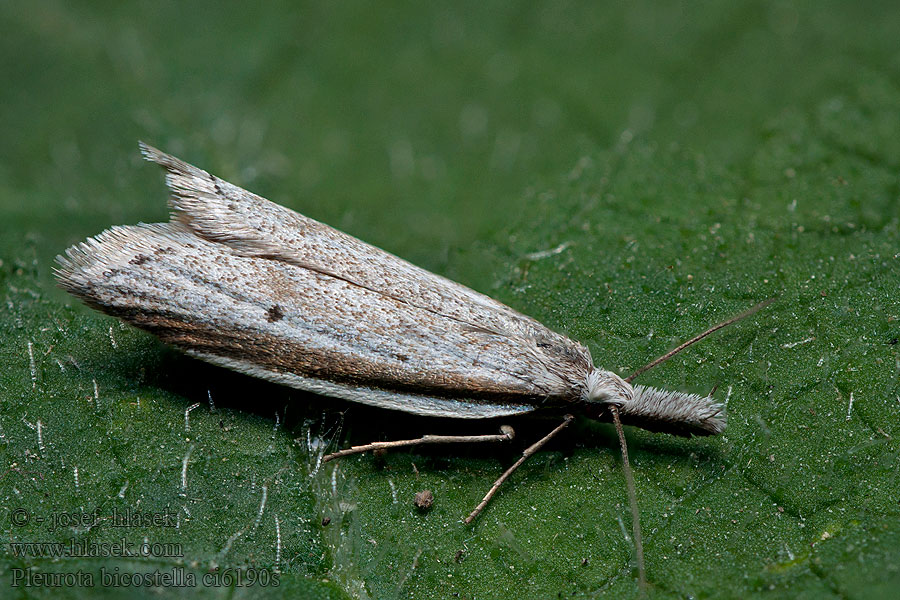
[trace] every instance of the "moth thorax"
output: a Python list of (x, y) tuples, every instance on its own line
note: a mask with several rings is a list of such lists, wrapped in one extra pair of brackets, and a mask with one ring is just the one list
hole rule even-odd
[(585, 394), (585, 401), (593, 403), (613, 404), (621, 406), (630, 401), (633, 394), (633, 388), (629, 383), (614, 373), (601, 369), (594, 368), (587, 376)]

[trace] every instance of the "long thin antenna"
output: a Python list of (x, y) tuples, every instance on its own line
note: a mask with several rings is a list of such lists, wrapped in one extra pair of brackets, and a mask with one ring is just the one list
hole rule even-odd
[(695, 343), (703, 339), (716, 331), (752, 315), (773, 302), (778, 298), (772, 297), (758, 304), (746, 311), (740, 314), (713, 326), (702, 333), (688, 340), (677, 347), (640, 368), (627, 377), (625, 381), (630, 383), (634, 379), (641, 374), (667, 360), (681, 351)]
[(647, 586), (640, 521), (633, 475), (630, 465), (624, 431), (619, 416), (618, 408), (614, 405), (610, 405), (610, 409), (617, 432), (621, 448), (629, 502), (632, 514), (633, 538), (638, 568), (638, 585), (642, 593), (646, 593)]

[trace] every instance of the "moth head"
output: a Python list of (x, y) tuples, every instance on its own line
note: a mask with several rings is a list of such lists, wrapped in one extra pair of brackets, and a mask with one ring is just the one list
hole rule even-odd
[(629, 383), (614, 373), (601, 369), (595, 368), (588, 374), (585, 389), (584, 400), (588, 403), (594, 405), (614, 405), (620, 408), (631, 400), (633, 393), (633, 388)]

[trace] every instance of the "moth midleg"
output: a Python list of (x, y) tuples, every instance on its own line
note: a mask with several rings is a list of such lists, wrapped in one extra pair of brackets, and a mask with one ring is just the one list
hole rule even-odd
[(324, 456), (322, 460), (325, 462), (348, 455), (363, 453), (368, 451), (385, 450), (392, 448), (432, 444), (467, 443), (511, 441), (515, 434), (512, 426), (504, 425), (500, 427), (501, 434), (459, 436), (449, 435), (426, 435), (420, 438), (408, 440), (382, 441), (353, 447)]
[(554, 428), (552, 431), (525, 450), (520, 458), (497, 479), (482, 500), (470, 514), (464, 520), (465, 524), (470, 524), (486, 506), (506, 479), (532, 455), (535, 453), (567, 426), (574, 420), (574, 416), (570, 414), (564, 416), (563, 422)]

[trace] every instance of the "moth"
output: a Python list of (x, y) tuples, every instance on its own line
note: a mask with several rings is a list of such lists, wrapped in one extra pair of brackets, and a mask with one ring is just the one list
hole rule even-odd
[[(66, 250), (55, 271), (60, 286), (93, 307), (144, 330), (204, 361), (308, 392), (419, 415), (465, 419), (488, 419), (540, 412), (565, 415), (562, 422), (524, 454), (514, 468), (570, 423), (575, 414), (683, 436), (720, 434), (726, 425), (723, 407), (710, 397), (631, 384), (632, 378), (694, 342), (763, 306), (715, 326), (626, 378), (594, 365), (589, 349), (500, 302), (229, 183), (183, 161), (142, 143), (143, 157), (164, 167), (170, 195), (170, 222), (113, 227)], [(509, 440), (514, 432), (507, 426), (495, 436), (428, 436), (415, 440), (376, 443), (335, 453), (325, 460), (365, 450), (414, 444)], [(509, 473), (509, 469), (466, 521), (477, 515)]]

